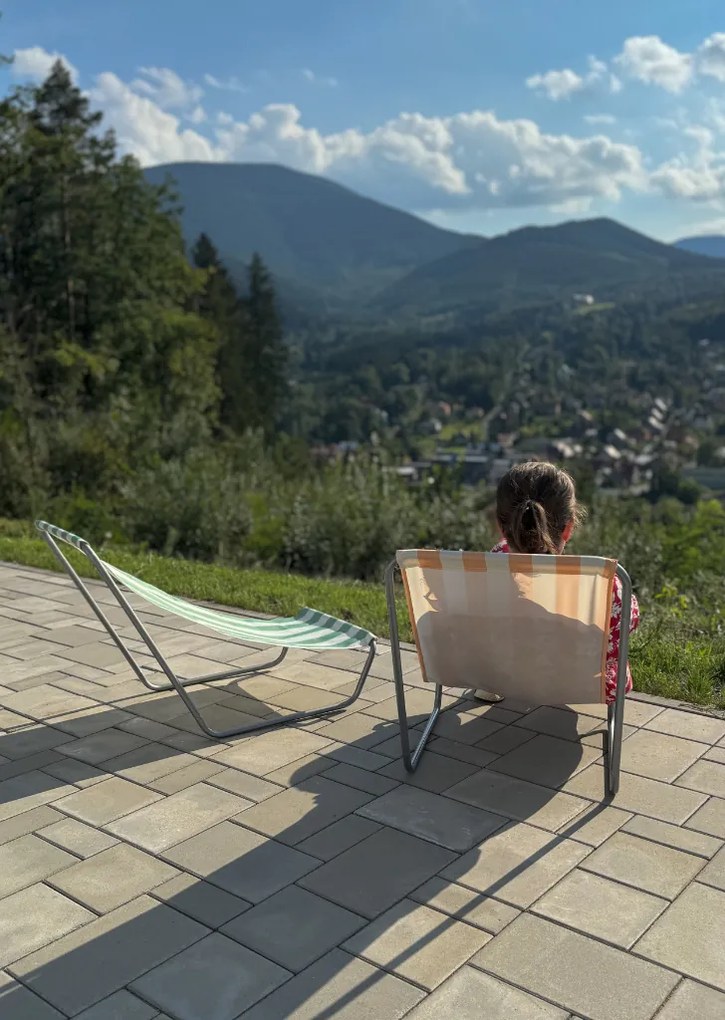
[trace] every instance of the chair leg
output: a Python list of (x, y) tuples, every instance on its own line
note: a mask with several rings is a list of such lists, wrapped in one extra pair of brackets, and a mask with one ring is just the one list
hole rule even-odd
[(616, 705), (612, 704), (608, 706), (607, 729), (607, 791), (609, 796), (614, 797), (619, 791), (622, 742), (622, 727), (616, 725)]

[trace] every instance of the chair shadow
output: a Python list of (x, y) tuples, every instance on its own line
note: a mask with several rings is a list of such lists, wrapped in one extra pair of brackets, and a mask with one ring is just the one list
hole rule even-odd
[[(106, 912), (90, 910), (56, 936), (69, 941), (64, 953), (55, 956), (45, 933), (25, 944), (20, 957), (0, 939), (0, 967), (20, 980), (0, 987), (0, 1017), (28, 1010), (28, 989), (72, 1017), (125, 986), (160, 1010), (181, 1017), (268, 1020), (291, 1016), (325, 1018), (357, 1015), (355, 1001), (455, 924), (467, 920), (478, 905), (492, 898), (506, 900), (506, 886), (606, 809), (608, 799), (585, 810), (554, 832), (538, 826), (536, 819), (582, 762), (576, 713), (560, 712), (556, 761), (547, 762), (546, 784), (529, 782), (517, 804), (491, 801), (509, 783), (503, 759), (537, 739), (537, 732), (518, 725), (526, 710), (511, 713), (506, 704), (490, 707), (463, 697), (446, 707), (415, 775), (405, 774), (395, 742), (399, 736), (392, 683), (388, 685), (387, 697), (367, 700), (363, 689), (358, 736), (345, 737), (343, 730), (359, 712), (357, 704), (329, 719), (249, 734), (218, 745), (200, 735), (174, 691), (152, 696), (139, 685), (139, 697), (123, 707), (134, 719), (119, 721), (118, 707), (103, 705), (93, 718), (94, 733), (79, 734), (80, 720), (29, 721), (26, 727), (0, 734), (0, 813), (0, 855), (3, 838), (25, 840), (16, 855), (33, 840), (51, 842), (43, 833), (47, 821), (34, 826), (31, 812), (115, 776), (144, 788), (173, 787), (179, 756), (190, 753), (196, 761), (213, 761), (216, 752), (225, 756), (224, 767), (240, 777), (279, 785), (259, 806), (285, 798), (291, 820), (271, 834), (260, 831), (275, 824), (243, 819), (257, 805), (245, 803), (237, 813), (155, 852), (136, 846), (188, 874), (195, 885), (161, 899), (139, 891)], [(355, 976), (348, 991), (330, 986), (355, 957), (328, 943), (316, 956), (311, 951), (301, 968), (283, 967), (274, 949), (251, 956), (223, 928), (255, 912), (291, 886), (304, 889), (309, 877), (377, 852), (381, 833), (404, 833), (411, 848), (440, 848), (430, 873), (406, 883), (407, 862), (380, 858), (380, 867), (398, 868), (396, 892), (381, 909), (370, 910), (364, 903), (365, 891), (350, 874), (350, 896), (329, 897), (315, 884), (314, 896), (357, 917), (356, 952), (365, 958), (365, 942), (379, 936), (366, 926), (444, 870), (473, 894), (471, 902), (452, 916), (443, 913), (434, 928), (385, 961), (385, 968)], [(374, 831), (329, 857), (313, 855), (308, 842), (405, 787), (419, 788), (446, 803), (462, 805), (501, 820), (481, 841), (454, 851), (422, 831), (417, 822), (388, 815)], [(290, 690), (267, 699), (252, 692), (269, 690), (269, 674), (252, 674), (242, 679), (205, 686), (194, 693), (198, 701), (253, 718), (288, 709)], [(486, 859), (488, 841), (521, 824), (532, 824), (546, 841), (536, 851), (489, 882), (466, 886), (467, 865)], [(237, 749), (272, 748), (298, 732), (325, 739), (335, 740), (276, 769), (259, 763), (248, 771), (233, 762)], [(225, 988), (223, 975), (216, 985), (217, 1002), (187, 983), (187, 1002), (181, 1007), (176, 987), (195, 966), (216, 975), (214, 959), (227, 948), (237, 954), (227, 973), (234, 975), (235, 991)], [(201, 916), (193, 893), (216, 889), (239, 901), (240, 912), (215, 925)], [(359, 789), (360, 807), (349, 809), (353, 775), (339, 776), (342, 767), (389, 780), (389, 793), (374, 795)], [(0, 893), (10, 916), (10, 897), (23, 898), (25, 888), (43, 882), (44, 896), (53, 896), (54, 874), (19, 879), (19, 888), (4, 884), (0, 873)], [(429, 708), (408, 718), (415, 741)], [(455, 781), (441, 789), (440, 772), (444, 766), (456, 773)], [(85, 942), (77, 942), (86, 925), (95, 923), (100, 930)], [(115, 740), (125, 750), (104, 757), (104, 744)], [(341, 671), (340, 698), (356, 673)], [(191, 785), (218, 790), (212, 774)], [(204, 831), (217, 830), (216, 849), (205, 845)], [(117, 734), (135, 735), (145, 742), (135, 748)], [(195, 947), (200, 956), (188, 964), (183, 954)], [(413, 701), (432, 700), (432, 692), (425, 688)], [(246, 1004), (237, 1010), (232, 995), (247, 996)], [(108, 929), (96, 915), (114, 917)], [(320, 689), (320, 699), (338, 693)], [(301, 919), (290, 915), (287, 928)], [(114, 823), (95, 825), (113, 831)]]

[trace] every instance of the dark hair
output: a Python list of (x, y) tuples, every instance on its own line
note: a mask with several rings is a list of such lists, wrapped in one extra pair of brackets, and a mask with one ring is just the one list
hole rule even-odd
[(559, 552), (563, 532), (569, 522), (580, 523), (585, 513), (577, 502), (574, 481), (567, 472), (550, 463), (533, 461), (515, 465), (502, 477), (498, 485), (496, 513), (499, 525), (512, 551), (533, 554), (546, 553), (555, 554)]

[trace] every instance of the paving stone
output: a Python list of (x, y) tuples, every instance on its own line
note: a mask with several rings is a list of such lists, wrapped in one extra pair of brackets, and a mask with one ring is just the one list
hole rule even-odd
[(298, 729), (286, 728), (258, 734), (241, 741), (232, 747), (214, 755), (214, 760), (255, 775), (264, 776), (283, 766), (300, 759), (311, 753), (317, 752), (328, 743), (330, 739)]
[[(446, 1017), (455, 1020), (489, 1020), (567, 1020), (568, 1012), (466, 965), (449, 978), (407, 1015), (407, 1020), (441, 1020)], [(485, 1014), (482, 1013), (482, 1003), (485, 1003)]]
[(630, 948), (668, 904), (666, 900), (576, 868), (533, 905), (532, 911), (568, 926), (623, 948)]
[(721, 747), (713, 747), (702, 756), (706, 760), (718, 762), (725, 765), (725, 747)]
[(685, 824), (687, 828), (710, 834), (725, 840), (725, 800), (715, 797), (711, 797), (691, 816)]
[(583, 799), (485, 769), (474, 774), (449, 789), (445, 794), (449, 797), (512, 818), (531, 821), (540, 827), (555, 830), (581, 813), (588, 805)]
[(505, 903), (448, 881), (435, 877), (410, 894), (411, 899), (457, 918), (491, 933), (496, 934), (519, 914), (518, 910)]
[(167, 962), (160, 965), (131, 985), (142, 996), (180, 1020), (233, 1020), (289, 978), (289, 972), (219, 933), (212, 933)]
[(402, 900), (345, 942), (341, 948), (372, 963), (430, 990), (436, 987), (491, 939), (489, 934), (445, 914), (410, 900)]
[(675, 709), (667, 708), (645, 724), (645, 728), (693, 740), (714, 744), (725, 736), (725, 721), (705, 714), (680, 711)]
[(702, 760), (697, 762), (690, 768), (677, 780), (676, 785), (699, 791), (714, 796), (725, 798), (725, 765), (715, 762)]
[(442, 737), (435, 737), (429, 742), (426, 754), (435, 754), (471, 764), (482, 769), (497, 757), (495, 753), (484, 750), (478, 746), (465, 744)]
[(177, 770), (148, 783), (151, 788), (157, 791), (168, 795), (179, 792), (202, 781), (206, 780), (224, 770), (224, 767), (211, 761), (204, 761), (194, 760), (192, 764)]
[(715, 887), (725, 891), (725, 847), (723, 847), (704, 868), (698, 876), (698, 881)]
[(412, 834), (454, 851), (463, 852), (478, 844), (507, 822), (502, 816), (453, 801), (445, 797), (411, 787), (400, 786), (387, 794), (358, 809), (357, 813), (372, 820)]
[(476, 744), (491, 736), (502, 728), (502, 723), (493, 721), (485, 716), (479, 716), (469, 713), (450, 710), (442, 713), (437, 722), (435, 729), (436, 735), (441, 736), (460, 743)]
[[(676, 824), (682, 824), (705, 800), (702, 794), (622, 771), (620, 788), (616, 797), (616, 807)], [(564, 786), (565, 792), (600, 802), (605, 798), (605, 769), (595, 762)]]
[(633, 817), (631, 813), (605, 804), (589, 804), (581, 814), (577, 816), (570, 822), (566, 823), (557, 830), (557, 835), (566, 838), (571, 838), (592, 846), (598, 846), (624, 825), (627, 821)]
[(668, 899), (675, 898), (703, 867), (703, 859), (663, 845), (620, 832), (614, 835), (590, 855), (582, 865), (583, 869), (612, 878), (623, 883)]
[(98, 642), (94, 644), (88, 644), (61, 651), (58, 655), (76, 662), (97, 668), (122, 667), (123, 661), (121, 654), (115, 645)]
[(54, 809), (46, 806), (40, 806), (13, 816), (0, 823), (0, 845), (11, 841), (30, 832), (34, 832), (64, 818), (62, 814)]
[(225, 821), (164, 852), (165, 858), (179, 867), (209, 881), (216, 886), (253, 903), (257, 903), (300, 878), (319, 865), (319, 861), (308, 855), (264, 837), (231, 822)]
[(320, 776), (315, 776), (259, 804), (248, 807), (237, 820), (245, 826), (289, 845), (295, 845), (370, 801), (370, 795)]
[(111, 728), (90, 735), (64, 745), (62, 753), (90, 764), (96, 764), (109, 760), (143, 745), (147, 743), (145, 739), (134, 734)]
[(61, 1011), (72, 1016), (93, 1005), (133, 981), (139, 976), (203, 937), (209, 930), (178, 912), (148, 897), (142, 897), (89, 923), (11, 966), (11, 973)]
[(221, 771), (216, 773), (208, 780), (209, 784), (228, 791), (256, 803), (260, 802), (281, 792), (284, 787), (233, 768), (225, 768)]
[(112, 759), (105, 761), (103, 767), (105, 771), (144, 785), (169, 774), (175, 771), (198, 763), (198, 759), (191, 755), (173, 750), (161, 743), (144, 743), (143, 745)]
[(10, 976), (0, 972), (0, 1012), (5, 1020), (63, 1020), (63, 1015), (39, 998)]
[(324, 737), (330, 740), (362, 748), (375, 750), (377, 746), (388, 740), (393, 734), (398, 732), (398, 728), (385, 721), (374, 718), (364, 713), (360, 712), (320, 726), (317, 731), (320, 737)]
[(473, 849), (441, 872), (441, 878), (458, 883), (522, 908), (527, 907), (585, 858), (590, 851), (588, 847), (570, 840), (564, 841), (541, 830), (519, 822), (493, 835), (480, 847)]
[(318, 1020), (333, 1017), (337, 1020), (400, 1020), (425, 994), (422, 990), (339, 950), (335, 949), (280, 988), (244, 1015), (244, 1020)]
[(725, 1016), (725, 994), (716, 990), (686, 979), (678, 987), (657, 1016), (657, 1020), (706, 1020)]
[(133, 847), (117, 844), (54, 875), (48, 882), (55, 888), (98, 913), (105, 913), (116, 908), (176, 876), (176, 869)]
[(89, 627), (72, 625), (53, 628), (52, 635), (53, 641), (74, 648), (87, 644), (98, 642), (99, 631)]
[(100, 830), (85, 824), (72, 818), (65, 818), (41, 829), (42, 838), (65, 850), (84, 859), (92, 856), (116, 844), (117, 840)]
[(362, 927), (366, 923), (363, 918), (292, 884), (224, 926), (223, 933), (293, 972), (301, 971)]
[(29, 725), (23, 729), (18, 729), (2, 737), (1, 746), (3, 756), (11, 760), (21, 759), (36, 753), (59, 747), (63, 745), (67, 746), (73, 739), (70, 735), (48, 725), (37, 725), (25, 720)]
[(665, 782), (672, 782), (699, 758), (703, 750), (702, 743), (642, 728), (622, 742), (622, 770)]
[(544, 734), (537, 734), (529, 741), (497, 759), (489, 766), (490, 770), (549, 787), (559, 788), (573, 776), (602, 755), (599, 750), (576, 742)]
[(578, 741), (595, 733), (604, 732), (603, 720), (593, 715), (573, 711), (569, 709), (546, 706), (541, 706), (516, 721), (515, 726), (571, 741)]
[(76, 1016), (75, 1020), (159, 1020), (160, 1016), (155, 1006), (150, 1005), (128, 991), (122, 989)]
[(634, 946), (636, 952), (703, 982), (725, 990), (725, 892), (694, 882), (684, 891)]
[(79, 738), (98, 733), (112, 728), (129, 717), (128, 713), (113, 709), (109, 709), (106, 704), (96, 705), (92, 708), (74, 712), (70, 712), (64, 715), (51, 717), (48, 722), (69, 735)]
[[(40, 882), (0, 900), (0, 966), (5, 966), (59, 938), (76, 928), (94, 919), (95, 915), (81, 906)], [(5, 1019), (7, 1015), (3, 1009), (2, 992), (0, 988), (0, 1015)]]
[(44, 879), (77, 861), (73, 856), (41, 839), (32, 832), (0, 846), (0, 897), (8, 895)]
[(478, 742), (475, 746), (480, 749), (496, 755), (504, 754), (523, 744), (534, 737), (534, 732), (522, 729), (515, 725), (510, 725), (499, 730), (490, 736)]
[(478, 772), (476, 765), (445, 756), (426, 749), (414, 773), (407, 772), (400, 758), (379, 770), (381, 775), (434, 793), (441, 793), (448, 790), (464, 779)]
[(324, 749), (324, 756), (335, 762), (339, 762), (373, 772), (390, 763), (390, 757), (380, 753), (378, 746), (373, 752), (352, 745), (342, 744), (332, 744)]
[(368, 918), (375, 917), (452, 861), (455, 855), (430, 843), (390, 828), (383, 828), (327, 863), (300, 881), (300, 885)]
[(83, 762), (68, 758), (61, 758), (60, 760), (44, 767), (44, 771), (53, 776), (79, 787), (84, 788), (99, 782), (105, 781), (108, 777), (107, 773)]
[(324, 773), (324, 777), (373, 795), (380, 796), (395, 788), (398, 784), (395, 780), (387, 778), (386, 776), (347, 764), (341, 763), (335, 765)]
[(249, 908), (250, 903), (210, 884), (186, 874), (180, 874), (152, 890), (151, 895), (209, 927), (215, 929), (220, 927)]
[(321, 860), (329, 860), (353, 846), (381, 828), (380, 825), (360, 816), (352, 814), (343, 818), (305, 840), (297, 845), (298, 849)]
[(161, 799), (160, 795), (121, 778), (113, 777), (65, 797), (57, 802), (59, 810), (93, 826), (105, 825), (114, 820), (136, 811)]
[(252, 803), (222, 790), (201, 783), (149, 805), (108, 825), (109, 831), (151, 852), (158, 852), (179, 843), (227, 818), (241, 812)]
[(709, 859), (723, 846), (721, 841), (710, 836), (699, 833), (692, 830), (662, 822), (636, 814), (623, 827), (623, 831), (682, 851)]
[(533, 915), (522, 914), (473, 958), (473, 965), (593, 1020), (649, 1020), (677, 984), (679, 976), (627, 953)]
[(126, 721), (119, 723), (119, 728), (127, 732), (135, 734), (151, 741), (162, 741), (166, 737), (175, 735), (177, 732), (174, 727), (149, 719), (137, 716), (131, 715)]
[(46, 768), (62, 759), (62, 755), (56, 750), (46, 750), (14, 760), (2, 759), (0, 766), (0, 782), (26, 773)]

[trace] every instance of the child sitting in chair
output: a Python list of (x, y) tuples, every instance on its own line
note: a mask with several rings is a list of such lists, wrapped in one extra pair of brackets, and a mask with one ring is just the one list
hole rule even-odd
[[(492, 549), (493, 553), (561, 554), (577, 525), (583, 520), (585, 510), (577, 503), (574, 482), (568, 473), (547, 462), (528, 462), (513, 466), (500, 480), (497, 490), (496, 517), (503, 539)], [(620, 640), (622, 605), (622, 591), (620, 579), (615, 576), (614, 581), (609, 640), (606, 662), (606, 692), (608, 705), (615, 701), (617, 682), (617, 666)], [(639, 625), (639, 606), (633, 593), (631, 604), (630, 633)], [(481, 690), (474, 695), (484, 701), (497, 701), (501, 698)], [(630, 692), (632, 688), (631, 670), (628, 662), (626, 692)]]

